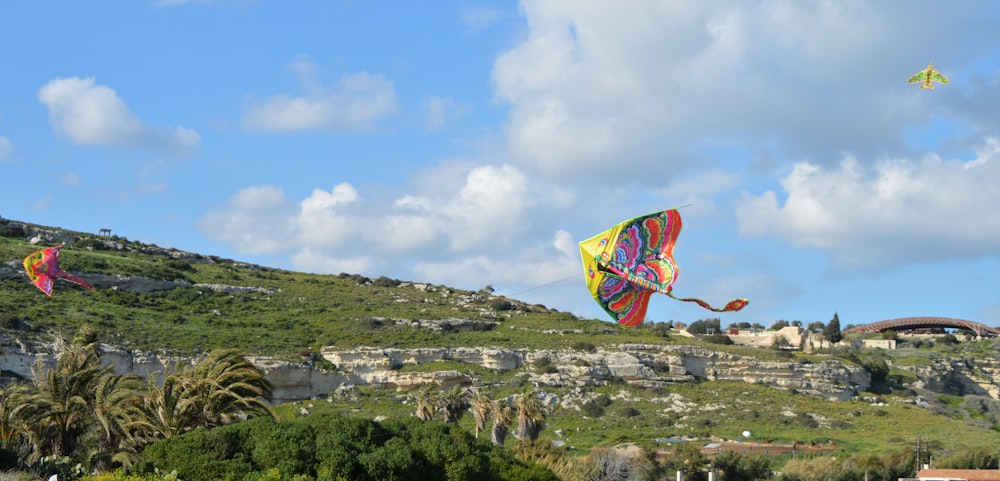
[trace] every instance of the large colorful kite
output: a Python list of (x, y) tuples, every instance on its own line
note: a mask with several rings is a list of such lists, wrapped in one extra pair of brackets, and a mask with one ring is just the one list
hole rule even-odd
[(626, 220), (591, 238), (579, 243), (588, 289), (603, 309), (624, 326), (636, 326), (643, 322), (651, 295), (655, 292), (663, 293), (677, 300), (696, 303), (705, 308), (717, 312), (738, 311), (748, 304), (748, 300), (743, 298), (732, 300), (723, 309), (717, 309), (698, 299), (690, 298), (675, 298), (671, 292), (673, 283), (677, 280), (678, 268), (673, 257), (673, 248), (682, 228), (681, 215), (675, 208)]
[(58, 260), (61, 247), (56, 246), (39, 250), (25, 257), (22, 263), (29, 278), (34, 285), (48, 296), (52, 295), (53, 284), (55, 279), (61, 279), (81, 286), (89, 290), (93, 290), (92, 286), (82, 279), (66, 272), (60, 268)]
[(933, 83), (935, 81), (944, 84), (948, 84), (949, 80), (933, 67), (933, 63), (930, 62), (927, 67), (909, 78), (908, 83), (921, 83), (920, 88), (923, 89), (934, 89), (935, 87)]

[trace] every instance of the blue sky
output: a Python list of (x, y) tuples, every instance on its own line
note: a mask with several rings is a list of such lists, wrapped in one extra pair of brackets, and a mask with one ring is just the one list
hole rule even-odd
[[(681, 271), (673, 292), (719, 305), (737, 296), (751, 299), (744, 311), (720, 315), (722, 322), (828, 321), (836, 311), (844, 325), (908, 316), (950, 316), (1000, 326), (1000, 4), (992, 1), (561, 1), (483, 2), (176, 0), (139, 2), (5, 2), (0, 7), (0, 216), (93, 233), (102, 227), (133, 240), (303, 272), (367, 274), (474, 289), (491, 285), (501, 294), (590, 317), (607, 318), (585, 291), (577, 243), (629, 217), (683, 205), (684, 230), (675, 251)], [(651, 304), (648, 319), (690, 322), (717, 314), (660, 297)], [(923, 91), (905, 80), (932, 61), (951, 83)]]

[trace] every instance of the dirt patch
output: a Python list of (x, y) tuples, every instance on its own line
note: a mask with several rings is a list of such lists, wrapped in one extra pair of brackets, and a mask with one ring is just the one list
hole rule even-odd
[(712, 442), (704, 444), (701, 452), (711, 455), (715, 455), (725, 451), (735, 451), (746, 455), (754, 453), (769, 455), (809, 453), (831, 453), (837, 449), (836, 445), (830, 444), (813, 445), (801, 443), (791, 444), (774, 444), (751, 442)]

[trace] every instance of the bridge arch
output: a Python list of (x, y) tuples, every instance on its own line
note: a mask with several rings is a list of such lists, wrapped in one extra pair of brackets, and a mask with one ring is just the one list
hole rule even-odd
[(924, 328), (944, 328), (967, 329), (982, 337), (995, 337), (1000, 336), (1000, 330), (976, 322), (959, 319), (939, 317), (907, 317), (880, 321), (852, 328), (844, 331), (848, 333), (884, 332), (889, 330), (898, 331), (903, 331)]

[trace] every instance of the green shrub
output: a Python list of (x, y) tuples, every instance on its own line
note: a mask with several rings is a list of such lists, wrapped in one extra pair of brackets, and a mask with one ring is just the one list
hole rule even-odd
[(389, 278), (384, 276), (381, 276), (372, 281), (372, 284), (379, 287), (396, 287), (400, 284), (399, 280)]
[(735, 343), (732, 340), (728, 335), (720, 333), (707, 335), (701, 336), (700, 335), (700, 339), (704, 341), (712, 344), (725, 345), (731, 345)]
[(508, 299), (497, 298), (493, 299), (489, 302), (489, 306), (493, 309), (497, 311), (507, 311), (514, 310), (515, 308), (514, 304), (509, 301)]
[(487, 443), (476, 439), (457, 425), (437, 422), (424, 422), (414, 418), (393, 418), (380, 423), (371, 420), (334, 414), (322, 414), (282, 421), (260, 418), (209, 430), (200, 429), (174, 438), (159, 441), (147, 447), (143, 454), (144, 459), (135, 470), (139, 475), (175, 470), (179, 479), (187, 481), (212, 480), (281, 480), (344, 479), (367, 481), (391, 479), (400, 481), (434, 479), (450, 481), (476, 480), (493, 481), (519, 480), (528, 481), (548, 481), (554, 479), (549, 472), (522, 464)]
[(556, 373), (558, 372), (558, 368), (552, 364), (552, 360), (547, 357), (541, 357), (534, 360), (533, 363), (534, 369), (537, 374), (545, 374)]

